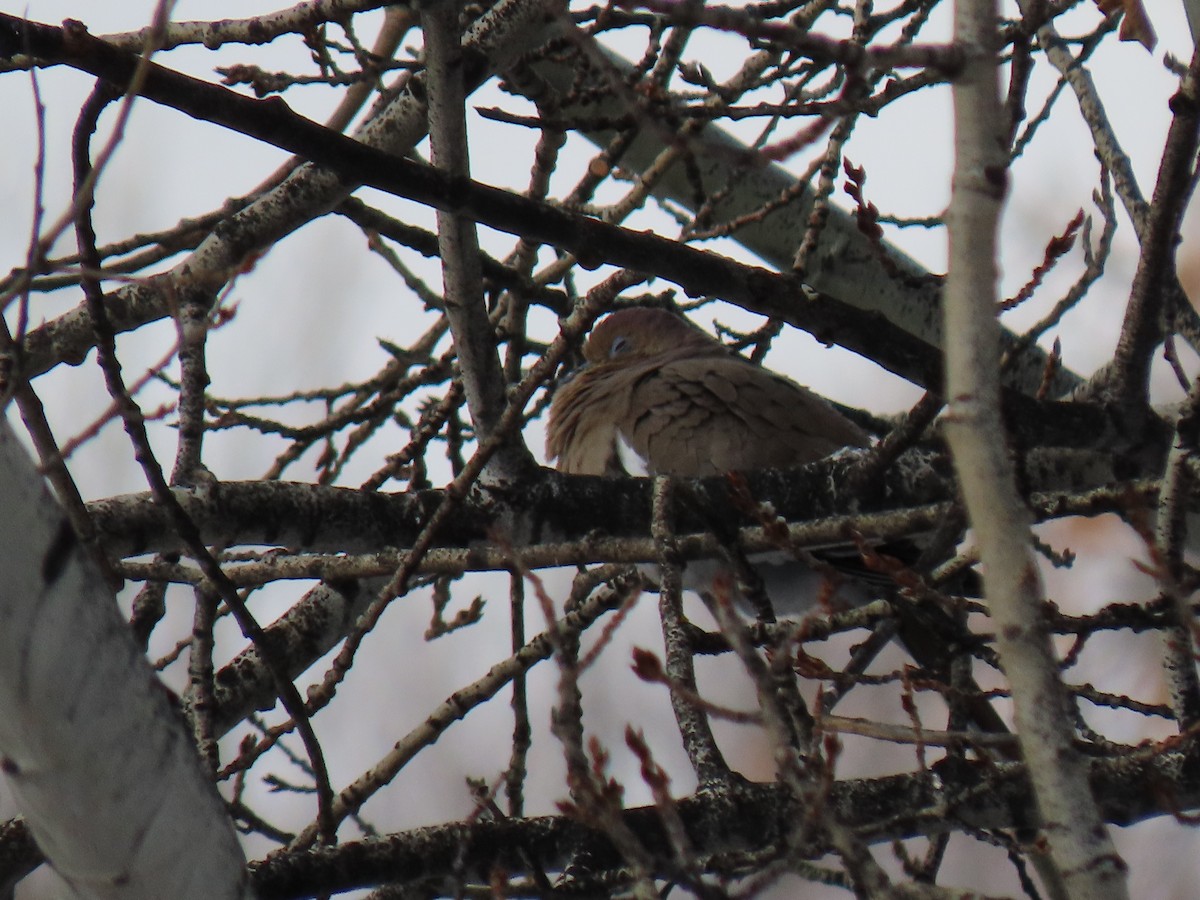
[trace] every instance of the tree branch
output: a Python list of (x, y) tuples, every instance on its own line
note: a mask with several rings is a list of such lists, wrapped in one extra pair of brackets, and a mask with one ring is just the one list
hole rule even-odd
[(1017, 735), (1034, 786), (1040, 827), (1049, 845), (1051, 864), (1042, 869), (1052, 891), (1077, 900), (1126, 897), (1125, 866), (1113, 847), (1088, 784), (1085, 762), (1073, 745), (1073, 715), (1044, 623), (1041, 585), (1031, 549), (1029, 518), (1016, 489), (1016, 474), (1003, 439), (999, 376), (1000, 344), (997, 318), (997, 227), (1008, 178), (1004, 123), (998, 88), (998, 8), (994, 2), (956, 3), (954, 10), (955, 37), (968, 53), (965, 67), (953, 84), (956, 162), (947, 225), (950, 247), (945, 302), (946, 333), (955, 337), (947, 346), (947, 434), (983, 565), (988, 606), (997, 626), (997, 649), (1012, 691)]
[[(283, 900), (383, 883), (438, 885), (441, 893), (457, 893), (467, 882), (487, 883), (496, 870), (518, 875), (526, 871), (526, 858), (555, 873), (575, 863), (570, 880), (585, 890), (592, 877), (611, 891), (606, 875), (619, 876), (620, 857), (604, 835), (568, 816), (444, 825), (308, 851), (301, 855), (281, 854), (251, 866), (253, 884), (263, 900)], [(829, 813), (869, 844), (968, 828), (983, 831), (1027, 827), (1033, 799), (1022, 765), (995, 762), (986, 766), (938, 766), (937, 771), (834, 782), (828, 799)], [(717, 872), (724, 857), (735, 865), (738, 852), (786, 850), (792, 858), (815, 859), (832, 850), (825, 830), (815, 829), (801, 846), (784, 844), (798, 821), (811, 813), (782, 785), (747, 784), (736, 789), (700, 792), (675, 803), (697, 853), (710, 856)], [(1190, 752), (1165, 752), (1160, 749), (1092, 763), (1090, 777), (1108, 820), (1119, 825), (1195, 807), (1200, 801), (1200, 786)], [(672, 848), (657, 807), (624, 810), (624, 824), (651, 856), (659, 877), (669, 879), (673, 870)], [(1161, 793), (1143, 790), (1148, 778), (1162, 785)]]

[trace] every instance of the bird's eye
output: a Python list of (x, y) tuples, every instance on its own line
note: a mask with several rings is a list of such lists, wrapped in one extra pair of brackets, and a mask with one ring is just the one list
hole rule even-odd
[(630, 350), (632, 345), (628, 337), (621, 335), (617, 335), (613, 340), (610, 350), (609, 357), (614, 358)]

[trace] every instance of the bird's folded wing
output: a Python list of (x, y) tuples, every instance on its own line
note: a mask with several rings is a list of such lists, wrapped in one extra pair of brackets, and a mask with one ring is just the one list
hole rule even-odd
[(806, 464), (849, 446), (866, 446), (869, 437), (811, 391), (733, 355), (678, 359), (641, 373), (632, 387), (627, 414), (617, 423), (623, 438), (655, 473), (695, 476)]

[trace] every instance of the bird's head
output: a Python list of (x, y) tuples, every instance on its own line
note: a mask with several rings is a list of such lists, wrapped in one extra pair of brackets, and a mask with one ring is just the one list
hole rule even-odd
[(595, 326), (584, 347), (584, 355), (589, 365), (597, 365), (620, 358), (623, 363), (687, 348), (693, 353), (700, 350), (713, 350), (724, 353), (722, 345), (682, 317), (663, 309), (647, 307), (631, 307), (611, 313)]

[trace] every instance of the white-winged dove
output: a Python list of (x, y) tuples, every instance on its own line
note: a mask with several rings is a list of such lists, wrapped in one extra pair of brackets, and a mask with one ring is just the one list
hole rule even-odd
[[(786, 468), (812, 462), (848, 447), (867, 447), (869, 436), (815, 393), (736, 354), (680, 316), (661, 309), (637, 307), (614, 312), (597, 323), (584, 347), (585, 365), (555, 394), (548, 419), (547, 453), (564, 473), (599, 475), (664, 474), (693, 477), (764, 468)], [(798, 612), (811, 606), (824, 578), (786, 553), (754, 560), (768, 596), (779, 611)], [(704, 592), (722, 565), (688, 565), (684, 585)], [(861, 590), (852, 591), (855, 602), (864, 599)]]

